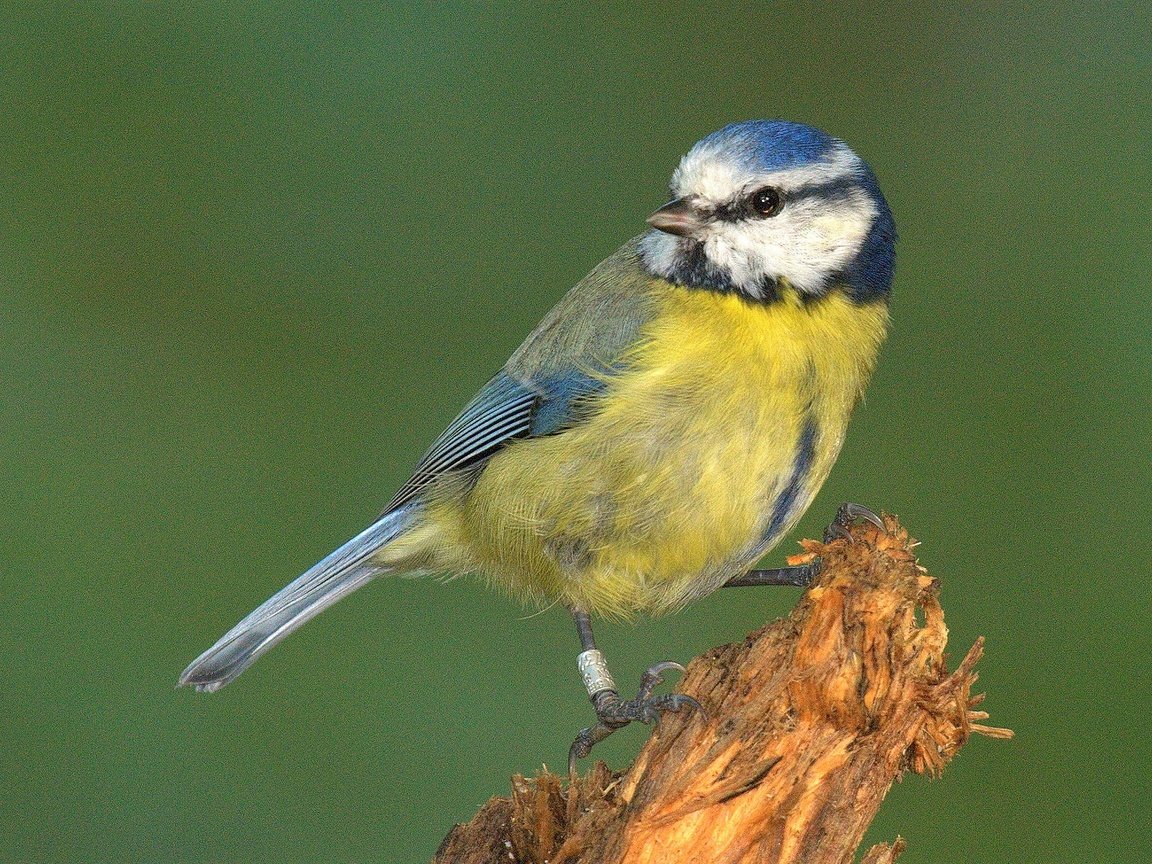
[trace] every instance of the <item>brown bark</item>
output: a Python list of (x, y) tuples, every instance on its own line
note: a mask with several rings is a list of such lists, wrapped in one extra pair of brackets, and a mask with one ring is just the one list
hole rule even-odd
[[(710, 650), (691, 662), (678, 690), (699, 699), (708, 715), (667, 715), (628, 770), (615, 774), (600, 763), (568, 785), (547, 771), (534, 779), (514, 776), (511, 798), (493, 798), (470, 823), (453, 828), (434, 857), (437, 864), (494, 864), (498, 862), (569, 864), (684, 862), (848, 864), (892, 783), (906, 770), (937, 776), (973, 732), (1006, 739), (1012, 732), (978, 724), (988, 715), (975, 709), (983, 697), (970, 695), (984, 640), (978, 640), (953, 674), (945, 670), (946, 629), (936, 581), (918, 564), (911, 551), (916, 544), (891, 516), (887, 534), (867, 523), (851, 527), (852, 542), (840, 538), (828, 544), (805, 541), (806, 557), (820, 556), (823, 570), (794, 611), (737, 643)], [(873, 846), (863, 864), (891, 864), (905, 843)]]

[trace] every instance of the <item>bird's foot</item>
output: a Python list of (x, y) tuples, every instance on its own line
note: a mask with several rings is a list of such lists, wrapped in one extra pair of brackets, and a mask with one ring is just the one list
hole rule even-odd
[(887, 529), (882, 518), (868, 508), (862, 505), (846, 502), (840, 506), (834, 519), (826, 528), (823, 537), (825, 543), (838, 539), (845, 539), (849, 542), (853, 542), (847, 527), (856, 521), (861, 519), (872, 523), (882, 532), (887, 533)]
[[(722, 587), (781, 586), (808, 587), (819, 574), (822, 566), (819, 557), (804, 564), (779, 568), (751, 570), (726, 582)], [(834, 519), (825, 530), (823, 536), (824, 543), (829, 543), (836, 539), (846, 539), (850, 544), (854, 540), (847, 529), (855, 520), (862, 519), (875, 525), (883, 532), (888, 533), (882, 518), (866, 507), (851, 503), (845, 503), (840, 506)]]
[(667, 711), (678, 712), (684, 709), (703, 712), (703, 708), (697, 700), (684, 694), (668, 694), (653, 696), (653, 689), (664, 681), (662, 673), (669, 670), (686, 671), (681, 664), (671, 661), (662, 661), (644, 671), (636, 698), (624, 701), (615, 690), (601, 690), (592, 697), (597, 716), (597, 723), (580, 731), (570, 748), (569, 757), (569, 774), (575, 777), (577, 761), (589, 755), (593, 747), (619, 729), (635, 721), (650, 725), (659, 725), (661, 715)]

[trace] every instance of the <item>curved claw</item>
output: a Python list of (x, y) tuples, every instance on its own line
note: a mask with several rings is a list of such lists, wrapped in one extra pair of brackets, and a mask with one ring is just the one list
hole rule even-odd
[(668, 709), (677, 712), (687, 707), (694, 711), (697, 711), (707, 720), (708, 714), (701, 704), (695, 698), (685, 694), (672, 694), (670, 698), (672, 703)]
[(584, 727), (578, 734), (570, 747), (568, 761), (569, 773), (570, 777), (574, 777), (577, 773), (577, 761), (589, 755), (593, 746), (592, 735), (592, 727)]
[(846, 521), (858, 519), (863, 519), (870, 522), (883, 532), (888, 531), (881, 517), (865, 506), (849, 502), (847, 502), (842, 505), (838, 514), (838, 522), (841, 512)]
[(692, 711), (698, 711), (706, 719), (708, 715), (701, 704), (694, 698), (685, 694), (676, 693), (661, 697), (659, 706), (654, 706), (659, 711), (664, 711), (679, 712), (685, 709)]
[(683, 673), (687, 671), (684, 666), (674, 661), (661, 661), (648, 668), (641, 677), (641, 682), (635, 702), (644, 702), (650, 697), (654, 688), (664, 682), (663, 673), (670, 670), (675, 670)]
[(833, 521), (825, 530), (824, 539), (826, 543), (836, 539), (845, 539), (850, 543), (854, 542), (852, 537), (846, 527), (859, 519), (867, 521), (874, 525), (882, 532), (887, 533), (887, 529), (881, 517), (868, 508), (858, 504), (847, 502), (839, 507)]
[(686, 708), (692, 711), (699, 711), (703, 717), (707, 720), (707, 713), (696, 699), (685, 694), (669, 694), (658, 698), (648, 700), (642, 707), (640, 721), (648, 725), (652, 725), (656, 728), (660, 726), (661, 715), (663, 711), (679, 712)]

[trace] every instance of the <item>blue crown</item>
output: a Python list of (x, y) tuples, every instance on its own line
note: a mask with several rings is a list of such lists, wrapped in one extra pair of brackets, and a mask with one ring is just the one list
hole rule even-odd
[(754, 120), (732, 123), (702, 139), (695, 147), (731, 156), (743, 168), (756, 171), (773, 171), (798, 167), (820, 161), (828, 157), (842, 142), (820, 130), (803, 124), (782, 120)]

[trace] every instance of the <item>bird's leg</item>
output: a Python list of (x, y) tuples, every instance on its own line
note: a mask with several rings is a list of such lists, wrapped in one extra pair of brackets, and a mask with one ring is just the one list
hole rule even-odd
[[(785, 586), (807, 587), (819, 572), (821, 563), (817, 560), (805, 565), (759, 570), (752, 570), (728, 581), (721, 587)], [(835, 518), (824, 531), (823, 539), (825, 543), (842, 538), (851, 541), (851, 536), (847, 531), (847, 526), (857, 519), (863, 519), (875, 525), (882, 531), (887, 531), (882, 519), (869, 509), (858, 504), (844, 503), (839, 507)]]
[(580, 731), (569, 750), (569, 774), (575, 776), (577, 760), (586, 757), (595, 745), (631, 722), (638, 721), (647, 724), (659, 723), (661, 713), (665, 711), (678, 711), (684, 708), (703, 711), (697, 700), (682, 694), (652, 695), (653, 689), (663, 681), (662, 673), (672, 669), (684, 672), (684, 666), (672, 661), (665, 661), (655, 664), (644, 672), (636, 698), (625, 701), (620, 697), (602, 654), (596, 647), (588, 613), (574, 608), (572, 612), (583, 649), (576, 662), (597, 716), (597, 723)]
[(819, 572), (820, 566), (818, 560), (805, 565), (753, 570), (732, 579), (725, 583), (722, 587), (745, 587), (776, 586), (807, 587)]

